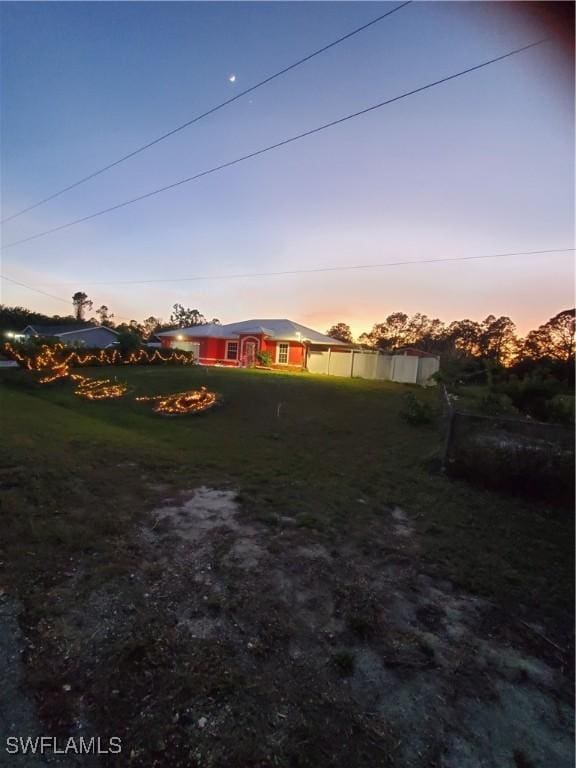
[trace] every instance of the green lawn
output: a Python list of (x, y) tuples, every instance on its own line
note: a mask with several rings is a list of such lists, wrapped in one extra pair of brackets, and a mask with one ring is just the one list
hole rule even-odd
[[(134, 503), (142, 477), (188, 489), (200, 484), (225, 485), (238, 489), (245, 512), (274, 526), (280, 516), (294, 517), (300, 525), (320, 530), (326, 538), (351, 537), (369, 548), (381, 508), (396, 504), (408, 513), (420, 532), (420, 566), (451, 578), (466, 589), (485, 595), (506, 606), (522, 605), (562, 624), (571, 607), (572, 529), (566, 513), (486, 491), (443, 477), (434, 467), (441, 441), (439, 425), (410, 426), (400, 417), (404, 393), (410, 390), (437, 407), (437, 392), (384, 382), (213, 368), (117, 368), (87, 370), (90, 375), (118, 378), (130, 385), (129, 395), (117, 401), (87, 402), (73, 395), (70, 383), (39, 387), (24, 371), (3, 371), (2, 461), (5, 505), (8, 511), (8, 539), (19, 552), (25, 537), (48, 549), (63, 542), (72, 549), (111, 546), (107, 537), (98, 535), (98, 525), (106, 532), (131, 525), (141, 512)], [(163, 417), (152, 414), (149, 404), (134, 402), (134, 396), (181, 391), (204, 384), (222, 396), (222, 406), (201, 416)]]
[[(27, 728), (17, 714), (33, 706), (44, 733), (70, 735), (82, 720), (89, 734), (120, 734), (125, 748), (121, 761), (101, 764), (137, 768), (367, 768), (437, 768), (455, 727), (475, 711), (464, 731), (480, 765), (569, 766), (570, 741), (563, 718), (566, 684), (559, 680), (554, 691), (536, 689), (524, 670), (539, 669), (535, 656), (560, 669), (565, 666), (572, 627), (572, 526), (566, 513), (491, 493), (442, 476), (437, 470), (441, 436), (439, 423), (412, 427), (400, 416), (407, 390), (437, 408), (437, 392), (381, 382), (212, 368), (119, 367), (86, 371), (87, 375), (124, 379), (131, 390), (117, 401), (89, 402), (74, 395), (71, 382), (40, 386), (24, 371), (2, 371), (0, 608), (17, 623), (22, 640), (12, 639), (22, 678), (11, 685), (9, 727)], [(176, 392), (203, 385), (221, 394), (221, 406), (199, 416), (161, 417), (134, 396)], [(235, 492), (233, 521), (213, 515), (208, 528), (185, 507), (199, 486)], [(514, 697), (533, 697), (502, 714), (506, 738), (492, 763), (495, 686), (509, 685), (513, 673)], [(527, 667), (515, 672), (501, 668), (513, 650)], [(540, 624), (535, 634), (522, 620)], [(1, 620), (0, 640), (10, 634)], [(527, 732), (515, 729), (527, 717)]]

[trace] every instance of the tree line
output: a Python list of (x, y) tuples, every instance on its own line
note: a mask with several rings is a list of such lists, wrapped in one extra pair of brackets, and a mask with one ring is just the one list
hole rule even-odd
[(95, 309), (93, 315), (89, 316), (95, 304), (84, 292), (78, 291), (71, 297), (72, 313), (64, 316), (58, 315), (49, 316), (20, 306), (12, 307), (0, 304), (0, 332), (11, 331), (21, 331), (29, 325), (39, 325), (62, 326), (83, 323), (108, 327), (120, 333), (132, 334), (144, 341), (151, 339), (155, 334), (162, 331), (211, 323), (221, 324), (217, 317), (209, 321), (198, 309), (186, 308), (178, 303), (174, 304), (168, 322), (159, 317), (151, 316), (140, 322), (135, 319), (116, 323), (114, 313), (104, 304)]
[[(487, 361), (499, 367), (514, 368), (520, 373), (527, 373), (537, 364), (548, 367), (551, 373), (567, 378), (573, 377), (575, 322), (575, 309), (568, 309), (560, 312), (522, 337), (518, 335), (515, 324), (509, 317), (489, 315), (481, 322), (466, 319), (453, 321), (449, 323), (418, 313), (411, 316), (401, 312), (392, 313), (383, 322), (375, 324), (370, 331), (358, 336), (358, 344), (365, 348), (391, 352), (407, 347), (413, 347), (448, 360)], [(348, 343), (354, 343), (350, 327), (341, 321), (327, 330), (327, 335)]]
[[(562, 379), (574, 380), (574, 362), (575, 309), (566, 309), (556, 314), (545, 323), (532, 330), (523, 337), (519, 336), (514, 323), (509, 317), (489, 315), (480, 322), (468, 319), (458, 320), (447, 323), (420, 313), (410, 316), (402, 312), (391, 313), (383, 322), (374, 324), (371, 330), (361, 334), (355, 342), (349, 325), (340, 321), (327, 330), (327, 335), (351, 344), (356, 343), (365, 348), (391, 352), (406, 347), (414, 347), (434, 355), (439, 355), (446, 362), (468, 363), (471, 371), (475, 370), (474, 363), (483, 362), (513, 370), (522, 375), (529, 373), (537, 366)], [(0, 331), (21, 331), (28, 325), (63, 325), (85, 322), (112, 328), (124, 335), (133, 337), (134, 343), (148, 340), (161, 331), (219, 322), (216, 317), (209, 321), (198, 309), (187, 308), (178, 303), (174, 304), (168, 322), (152, 315), (141, 322), (134, 320), (115, 324), (114, 315), (106, 305), (99, 306), (90, 317), (94, 304), (85, 292), (77, 291), (71, 298), (72, 313), (65, 316), (49, 316), (21, 307), (0, 306)]]

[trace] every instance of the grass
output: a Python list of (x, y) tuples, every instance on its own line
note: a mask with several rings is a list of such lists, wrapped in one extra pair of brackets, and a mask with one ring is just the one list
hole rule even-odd
[(97, 375), (127, 381), (132, 395), (169, 393), (205, 385), (222, 395), (223, 406), (199, 417), (165, 418), (152, 414), (149, 406), (130, 397), (114, 401), (88, 403), (74, 396), (68, 384), (37, 387), (23, 371), (4, 371), (2, 465), (4, 483), (10, 485), (11, 466), (17, 485), (4, 491), (4, 500), (17, 512), (15, 538), (61, 544), (71, 550), (99, 546), (111, 524), (108, 510), (111, 491), (116, 503), (113, 528), (125, 517), (128, 525), (139, 512), (132, 504), (143, 473), (153, 481), (184, 485), (227, 483), (240, 491), (243, 507), (261, 520), (275, 521), (282, 516), (294, 517), (299, 526), (316, 529), (333, 536), (351, 536), (370, 545), (371, 530), (384, 506), (397, 504), (408, 512), (422, 536), (422, 556), (429, 564), (466, 588), (512, 605), (528, 598), (553, 614), (566, 609), (571, 599), (571, 525), (563, 512), (482, 490), (441, 476), (429, 469), (441, 443), (437, 425), (408, 425), (402, 418), (405, 392), (412, 391), (427, 405), (436, 407), (436, 392), (384, 382), (209, 368), (97, 368)]
[[(293, 625), (273, 592), (260, 591), (263, 574), (246, 571), (240, 577), (222, 566), (234, 538), (220, 533), (214, 540), (214, 565), (225, 587), (209, 594), (177, 569), (172, 582), (170, 557), (145, 562), (135, 540), (149, 510), (179, 491), (203, 485), (236, 490), (245, 519), (270, 526), (270, 556), (283, 558), (287, 541), (312, 542), (338, 557), (336, 571), (347, 574), (349, 553), (374, 564), (403, 556), (417, 571), (451, 580), (462, 589), (488, 597), (502, 611), (542, 622), (556, 642), (566, 642), (572, 628), (572, 525), (565, 512), (496, 494), (445, 477), (433, 469), (442, 440), (438, 423), (411, 425), (402, 416), (408, 391), (436, 412), (437, 392), (383, 382), (230, 369), (137, 367), (96, 369), (94, 375), (128, 382), (129, 396), (115, 401), (89, 402), (74, 396), (70, 383), (38, 386), (30, 375), (18, 370), (2, 371), (2, 440), (0, 444), (0, 499), (3, 510), (0, 556), (3, 584), (23, 604), (22, 627), (31, 649), (27, 653), (28, 683), (41, 703), (40, 714), (56, 733), (70, 733), (78, 714), (62, 690), (62, 681), (71, 681), (91, 720), (105, 734), (121, 726), (127, 743), (136, 744), (133, 766), (166, 765), (261, 766), (272, 764), (263, 746), (263, 723), (276, 716), (270, 732), (289, 727), (286, 744), (279, 748), (279, 766), (331, 764), (323, 749), (345, 754), (348, 766), (386, 765), (352, 712), (326, 696), (330, 681), (355, 675), (355, 650), (392, 635), (382, 623), (379, 601), (361, 581), (340, 590), (332, 583), (342, 635), (317, 667), (284, 668)], [(177, 392), (203, 385), (222, 395), (222, 406), (199, 416), (170, 418), (154, 415), (148, 402), (136, 403), (134, 396)], [(251, 634), (236, 640), (183, 639), (174, 622), (175, 607), (196, 604), (208, 618), (251, 624)], [(418, 546), (399, 552), (397, 541), (388, 543), (391, 506), (404, 510)], [(193, 725), (213, 707), (229, 719), (218, 737)], [(189, 756), (190, 732), (213, 762)], [(151, 604), (156, 584), (171, 589)], [(317, 576), (319, 593), (328, 580), (320, 568)], [(415, 650), (407, 662), (425, 664)], [(329, 674), (323, 690), (318, 675)], [(322, 599), (310, 612), (322, 612)]]

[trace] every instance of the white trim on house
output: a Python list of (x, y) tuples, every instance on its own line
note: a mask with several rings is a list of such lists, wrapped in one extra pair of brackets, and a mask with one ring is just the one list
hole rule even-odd
[[(239, 340), (227, 340), (225, 346), (225, 360), (230, 361), (236, 361), (239, 359), (240, 345)], [(229, 344), (236, 344), (236, 357), (229, 357)]]
[(241, 346), (242, 354), (245, 354), (245, 342), (254, 342), (256, 346), (256, 354), (258, 353), (260, 345), (260, 340), (255, 336), (250, 335), (245, 337), (241, 339)]
[[(288, 365), (290, 356), (290, 346), (289, 342), (284, 342), (280, 341), (276, 343), (276, 364), (283, 365)], [(280, 353), (282, 347), (286, 347), (286, 361), (280, 361)]]

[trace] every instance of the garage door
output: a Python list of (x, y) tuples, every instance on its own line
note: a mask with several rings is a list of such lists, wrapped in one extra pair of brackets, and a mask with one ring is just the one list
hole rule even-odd
[(199, 342), (179, 341), (175, 341), (172, 345), (172, 349), (178, 349), (189, 352), (194, 352), (196, 360), (199, 360), (200, 346)]

